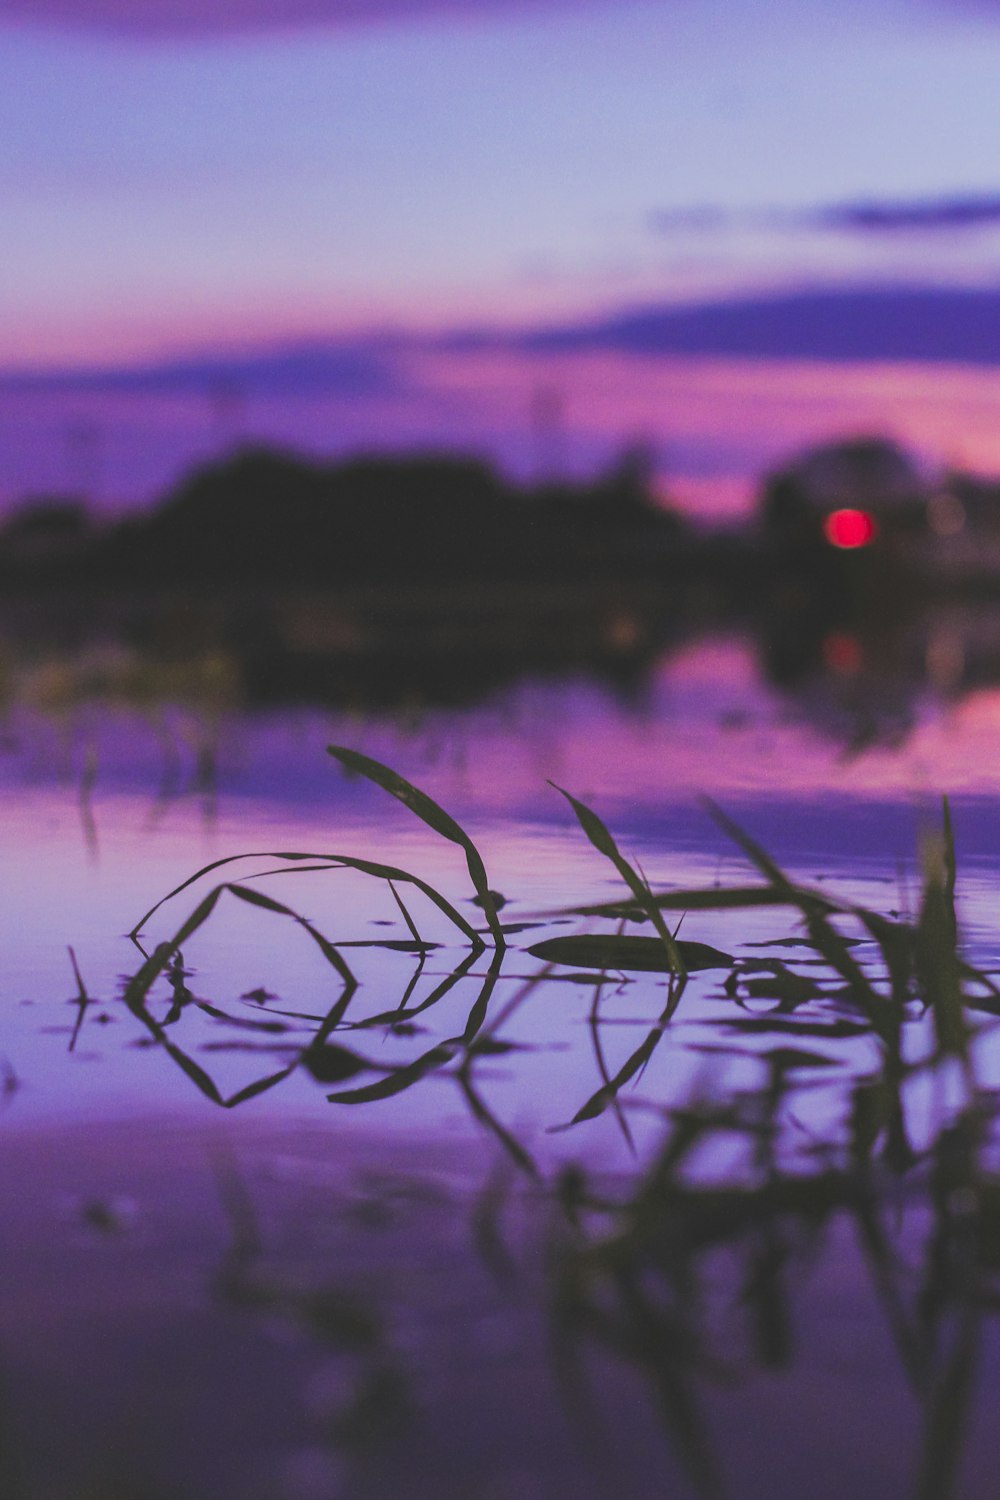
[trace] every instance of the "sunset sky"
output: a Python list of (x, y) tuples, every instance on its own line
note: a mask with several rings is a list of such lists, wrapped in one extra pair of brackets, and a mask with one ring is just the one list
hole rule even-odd
[[(665, 444), (675, 474), (691, 473), (690, 497), (711, 489), (712, 463), (685, 461), (683, 361), (731, 361), (767, 364), (766, 389), (784, 381), (784, 404), (828, 366), (838, 399), (860, 391), (852, 425), (890, 420), (871, 394), (873, 364), (885, 389), (895, 369), (934, 382), (948, 363), (936, 424), (972, 463), (992, 462), (982, 420), (1000, 364), (1000, 5), (983, 0), (574, 0), (0, 0), (0, 110), (4, 269), (0, 306), (0, 496), (76, 482), (66, 423), (101, 428), (100, 489), (109, 503), (149, 492), (212, 445), (211, 419), (190, 407), (200, 368), (210, 385), (230, 373), (247, 395), (239, 431), (325, 447), (461, 444), (531, 467), (530, 393), (554, 380), (565, 406), (567, 462), (587, 466), (639, 429)], [(720, 446), (744, 455), (718, 464), (719, 494), (772, 450), (751, 451), (716, 370)], [(592, 421), (595, 350), (619, 358), (620, 420)], [(672, 422), (635, 408), (641, 389), (672, 378), (677, 395)], [(773, 451), (834, 429), (815, 414), (774, 434)], [(275, 350), (309, 346), (307, 375), (265, 369)], [(964, 379), (980, 414), (965, 422), (954, 402)], [(678, 304), (699, 308), (695, 321), (670, 321)], [(647, 319), (637, 343), (634, 311)]]

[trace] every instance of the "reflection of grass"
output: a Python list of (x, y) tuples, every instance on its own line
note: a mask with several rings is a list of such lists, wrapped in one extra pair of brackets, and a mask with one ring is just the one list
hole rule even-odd
[(230, 1244), (213, 1286), (221, 1304), (280, 1320), (304, 1332), (338, 1361), (338, 1401), (323, 1413), (323, 1440), (331, 1452), (348, 1453), (355, 1458), (373, 1457), (385, 1444), (398, 1439), (401, 1426), (411, 1418), (412, 1394), (403, 1361), (392, 1343), (381, 1312), (371, 1295), (356, 1285), (341, 1285), (284, 1275), (268, 1264), (253, 1202), (233, 1159), (220, 1153), (215, 1162), (216, 1181), (230, 1225)]
[[(214, 1103), (240, 1104), (303, 1066), (342, 1105), (377, 1104), (435, 1077), (449, 1077), (477, 1122), (560, 1212), (559, 1241), (552, 1246), (550, 1291), (560, 1370), (577, 1400), (584, 1400), (584, 1351), (596, 1348), (635, 1369), (651, 1389), (693, 1491), (706, 1500), (726, 1494), (726, 1477), (715, 1447), (709, 1395), (717, 1381), (738, 1382), (752, 1370), (791, 1371), (798, 1357), (797, 1302), (839, 1226), (851, 1224), (902, 1370), (923, 1412), (923, 1434), (912, 1481), (898, 1490), (919, 1500), (944, 1500), (954, 1489), (986, 1316), (1000, 1307), (1000, 1180), (995, 1169), (997, 1097), (980, 1087), (976, 1066), (976, 1016), (1000, 1014), (1000, 991), (962, 955), (956, 909), (957, 866), (949, 808), (924, 844), (922, 892), (914, 916), (890, 915), (801, 886), (718, 808), (712, 813), (752, 864), (758, 884), (689, 891), (655, 892), (590, 809), (568, 798), (585, 834), (624, 879), (624, 900), (569, 909), (608, 926), (522, 947), (544, 963), (505, 998), (500, 986), (509, 952), (493, 901), (482, 901), (487, 931), (477, 931), (442, 893), (416, 875), (354, 855), (297, 853), (269, 854), (267, 874), (348, 869), (386, 884), (397, 899), (408, 937), (384, 945), (416, 956), (416, 971), (396, 1007), (357, 1019), (348, 1011), (356, 986), (341, 943), (330, 942), (292, 908), (244, 882), (216, 884), (169, 939), (156, 947), (130, 982), (124, 998), (158, 1043)], [(186, 1004), (180, 950), (211, 918), (225, 895), (299, 925), (338, 974), (341, 994), (289, 1064), (227, 1099), (171, 1036)], [(582, 966), (581, 981), (595, 985), (588, 1021), (599, 1083), (563, 1130), (612, 1112), (635, 1155), (634, 1118), (659, 1121), (663, 1140), (624, 1188), (575, 1167), (549, 1181), (534, 1152), (497, 1114), (488, 1095), (488, 1064), (517, 1050), (505, 1027), (520, 1007), (549, 991), (565, 966)], [(714, 1008), (687, 1049), (708, 1059), (701, 1084), (685, 1097), (630, 1097), (628, 1086), (643, 1075), (699, 968), (725, 974)], [(786, 941), (806, 967), (774, 956), (737, 956), (677, 938), (663, 913), (695, 910), (727, 920), (754, 908), (788, 910), (794, 922)], [(608, 1062), (605, 995), (614, 974), (643, 969), (661, 989), (656, 1020), (618, 1066)], [(338, 748), (339, 763), (379, 784), (463, 852), (476, 898), (489, 891), (483, 857), (450, 815), (389, 769)], [(378, 1061), (365, 1033), (403, 1036), (467, 979), (477, 985), (462, 1028), (401, 1063)], [(455, 966), (419, 1001), (415, 990), (429, 952), (400, 888), (429, 900), (468, 944)], [(913, 1088), (937, 1073), (948, 1083), (935, 1115), (912, 1121)], [(503, 1240), (496, 1195), (482, 1209), (478, 1229), (494, 1259)], [(802, 1124), (801, 1102), (822, 1087), (837, 1106), (817, 1128)], [(762, 1075), (753, 1086), (727, 1083), (726, 1059), (755, 1058)], [(153, 984), (164, 977), (175, 986), (171, 1012), (158, 1022), (149, 1001)], [(165, 898), (168, 902), (231, 860), (207, 866)], [(237, 1255), (227, 1294), (244, 1295), (244, 1268)], [(717, 1148), (725, 1148), (728, 1175), (703, 1166)], [(494, 947), (484, 973), (475, 971), (489, 935)], [(727, 1341), (720, 1348), (720, 1262)], [(651, 936), (626, 933), (629, 922), (652, 928)], [(87, 992), (80, 979), (80, 1025)]]
[[(771, 1051), (808, 1066), (811, 1055), (793, 1046), (811, 1033), (796, 1016), (804, 1005), (823, 1007), (811, 1030), (813, 1040), (856, 1042), (860, 1034), (878, 1041), (882, 1061), (878, 1082), (857, 1102), (868, 1114), (859, 1134), (886, 1135), (887, 1149), (901, 1162), (909, 1155), (900, 1094), (915, 1071), (954, 1061), (975, 1090), (970, 1013), (1000, 1013), (1000, 993), (989, 977), (966, 962), (960, 952), (955, 906), (956, 862), (949, 808), (936, 835), (925, 840), (923, 893), (915, 919), (887, 915), (810, 890), (794, 882), (757, 843), (714, 805), (711, 813), (753, 864), (760, 883), (690, 891), (655, 892), (592, 810), (564, 792), (589, 842), (613, 864), (629, 891), (627, 900), (568, 909), (583, 916), (613, 921), (618, 929), (552, 937), (523, 949), (552, 966), (583, 968), (598, 984), (592, 1017), (600, 1086), (573, 1114), (571, 1126), (596, 1118), (612, 1107), (628, 1135), (620, 1107), (626, 1088), (643, 1074), (683, 999), (691, 970), (726, 968), (724, 992), (738, 1003), (772, 999), (777, 1009), (769, 1022), (746, 1019), (758, 1036), (772, 1035)], [(507, 941), (481, 853), (463, 828), (431, 798), (386, 766), (341, 746), (329, 752), (349, 773), (364, 776), (408, 807), (432, 832), (456, 845), (464, 855), (476, 903), (486, 915), (486, 933), (479, 932), (448, 897), (419, 875), (366, 857), (340, 852), (282, 851), (228, 856), (203, 867), (154, 905), (132, 931), (134, 940), (159, 910), (204, 878), (243, 859), (270, 861), (253, 879), (290, 873), (352, 871), (388, 887), (406, 924), (406, 939), (388, 939), (382, 946), (417, 954), (417, 968), (397, 1006), (357, 1020), (347, 1012), (358, 984), (343, 952), (357, 943), (331, 941), (293, 908), (245, 882), (225, 881), (210, 888), (170, 938), (157, 944), (127, 986), (124, 999), (137, 1017), (206, 1095), (231, 1106), (283, 1080), (302, 1062), (317, 1080), (341, 1085), (328, 1096), (339, 1104), (371, 1103), (398, 1095), (434, 1073), (452, 1069), (473, 1112), (500, 1136), (513, 1156), (525, 1156), (495, 1122), (471, 1083), (474, 1057), (503, 968)], [(182, 1052), (148, 1005), (151, 988), (176, 965), (183, 948), (209, 920), (225, 895), (298, 924), (338, 976), (341, 994), (294, 1061), (224, 1101), (202, 1068)], [(718, 948), (677, 938), (665, 922), (665, 911), (735, 912), (774, 905), (792, 911), (817, 966), (804, 974), (779, 958), (734, 958)], [(469, 973), (489, 934), (495, 953), (459, 1034), (440, 1040), (406, 1064), (386, 1066), (333, 1042), (337, 1030), (382, 1028), (398, 1036), (441, 1002)], [(629, 969), (664, 974), (667, 994), (644, 1038), (615, 1069), (610, 1066), (600, 1039), (600, 993), (606, 975)], [(468, 954), (419, 1001), (413, 995), (430, 951), (401, 892), (404, 888), (428, 901), (469, 945)], [(904, 1040), (915, 1005), (932, 1017), (936, 1047), (918, 1066), (905, 1060)], [(650, 925), (656, 936), (634, 936), (622, 931), (625, 921)], [(354, 1074), (381, 1074), (355, 1083)]]
[[(765, 851), (718, 808), (710, 804), (712, 814), (754, 865), (762, 884), (658, 893), (622, 854), (606, 826), (590, 808), (563, 791), (588, 839), (614, 866), (628, 888), (629, 900), (567, 909), (582, 916), (617, 920), (618, 931), (556, 936), (534, 944), (526, 951), (550, 963), (588, 969), (601, 974), (625, 970), (663, 972), (668, 978), (668, 1001), (655, 1028), (634, 1058), (580, 1111), (579, 1119), (595, 1116), (641, 1067), (681, 1001), (691, 969), (729, 968), (728, 993), (738, 996), (741, 984), (758, 997), (772, 994), (786, 1014), (812, 999), (839, 998), (881, 1044), (887, 1073), (898, 1079), (903, 1075), (902, 1041), (909, 1003), (918, 1000), (933, 1018), (937, 1046), (934, 1062), (953, 1057), (971, 1074), (968, 1010), (1000, 1011), (1000, 992), (989, 977), (966, 962), (960, 954), (955, 906), (956, 866), (953, 835), (947, 802), (940, 833), (925, 840), (923, 893), (916, 919), (888, 917), (860, 905), (840, 902), (794, 883)], [(269, 851), (226, 856), (201, 868), (155, 904), (132, 929), (134, 941), (161, 908), (210, 874), (243, 860), (269, 860), (276, 866), (253, 876), (350, 870), (387, 885), (406, 924), (409, 939), (390, 943), (423, 955), (430, 950), (399, 890), (407, 886), (430, 902), (470, 944), (473, 954), (484, 951), (484, 937), (440, 890), (414, 873), (379, 861), (337, 851)], [(805, 978), (779, 960), (736, 960), (709, 944), (679, 940), (664, 921), (665, 910), (730, 913), (770, 905), (795, 911), (810, 949), (823, 964), (824, 980)], [(497, 956), (490, 975), (497, 975), (508, 943), (481, 853), (461, 826), (425, 793), (382, 764), (344, 747), (330, 746), (330, 753), (349, 773), (364, 776), (406, 805), (431, 831), (458, 846), (464, 854), (477, 905), (483, 910)], [(329, 941), (291, 907), (244, 883), (225, 881), (206, 893), (171, 938), (158, 944), (129, 983), (125, 998), (141, 1013), (151, 988), (213, 912), (224, 893), (301, 925), (348, 989), (334, 1025), (340, 1025), (355, 979), (337, 944)], [(364, 1024), (398, 1024), (426, 1010), (454, 986), (463, 965), (426, 1000), (410, 1007), (407, 995), (399, 1008), (368, 1019)], [(620, 927), (624, 920), (651, 924), (656, 937), (629, 936)], [(486, 1005), (480, 995), (466, 1032), (473, 1037), (485, 1021)], [(849, 934), (850, 926), (878, 951), (876, 962), (857, 957), (858, 937)]]
[[(482, 859), (472, 840), (434, 800), (387, 768), (354, 752), (331, 746), (330, 751), (348, 770), (368, 777), (410, 807), (432, 830), (463, 849), (478, 904), (482, 905), (495, 946), (495, 957), (460, 1037), (440, 1043), (404, 1067), (387, 1068), (329, 1042), (332, 1033), (342, 1025), (358, 984), (339, 948), (293, 908), (250, 886), (229, 881), (216, 885), (199, 902), (170, 939), (157, 944), (125, 988), (124, 999), (130, 1010), (207, 1098), (229, 1109), (284, 1081), (301, 1063), (320, 1081), (341, 1080), (358, 1072), (382, 1071), (381, 1079), (329, 1094), (331, 1102), (353, 1104), (374, 1102), (397, 1095), (464, 1054), (466, 1062), (459, 1074), (463, 1092), (479, 1119), (491, 1119), (471, 1085), (469, 1064), (475, 1040), (485, 1021), (506, 945)], [(341, 981), (343, 990), (306, 1047), (289, 1064), (225, 1098), (211, 1077), (167, 1032), (168, 1021), (158, 1021), (148, 1003), (151, 988), (179, 962), (182, 949), (211, 918), (223, 894), (295, 922), (308, 934)], [(153, 906), (129, 934), (138, 946), (143, 927), (165, 905), (210, 873), (239, 860), (254, 858), (281, 862), (269, 875), (349, 869), (386, 883), (405, 921), (421, 963), (427, 947), (396, 887), (410, 884), (436, 906), (471, 943), (473, 956), (485, 949), (482, 937), (444, 895), (419, 877), (397, 867), (344, 854), (269, 851), (263, 854), (229, 856), (201, 868)], [(462, 965), (421, 1005), (407, 1010), (408, 991), (399, 1009), (379, 1020), (394, 1027), (441, 999), (461, 976)], [(529, 1165), (523, 1152), (521, 1165)]]
[(149, 993), (156, 980), (172, 970), (177, 973), (182, 947), (211, 917), (223, 895), (227, 894), (258, 909), (294, 920), (310, 937), (342, 982), (341, 994), (322, 1021), (310, 1046), (322, 1047), (330, 1034), (342, 1020), (356, 987), (354, 975), (334, 945), (307, 920), (285, 904), (260, 891), (231, 882), (216, 886), (200, 902), (170, 940), (158, 944), (126, 986), (124, 1000), (132, 1014), (144, 1024), (152, 1037), (209, 1100), (226, 1108), (232, 1108), (275, 1086), (291, 1074), (302, 1060), (302, 1054), (275, 1072), (255, 1081), (228, 1098), (222, 1096), (213, 1078), (180, 1046), (175, 1043), (166, 1029), (173, 1019), (178, 1019), (180, 1007), (175, 989), (175, 1002), (170, 1015), (163, 1021), (158, 1020), (148, 1004)]
[(200, 799), (207, 822), (215, 819), (220, 731), (227, 715), (243, 700), (240, 672), (231, 654), (214, 648), (167, 661), (117, 643), (74, 652), (43, 650), (0, 656), (0, 713), (19, 734), (22, 722), (54, 731), (60, 777), (76, 786), (81, 827), (87, 848), (95, 862), (99, 851), (95, 797), (105, 773), (106, 724), (119, 741), (138, 732), (148, 733), (160, 751), (160, 783), (149, 814), (153, 823), (178, 796), (192, 795)]
[[(976, 1086), (970, 1011), (1000, 1012), (993, 980), (961, 958), (955, 907), (956, 858), (948, 803), (940, 830), (924, 841), (922, 897), (915, 920), (894, 918), (797, 887), (762, 849), (716, 807), (712, 811), (767, 882), (759, 893), (730, 890), (653, 897), (659, 910), (696, 903), (702, 910), (779, 903), (798, 913), (809, 953), (822, 964), (822, 988), (776, 963), (757, 965), (758, 997), (773, 995), (775, 1011), (742, 1017), (741, 1037), (765, 1039), (766, 1082), (756, 1090), (724, 1090), (683, 1106), (663, 1105), (668, 1134), (659, 1154), (625, 1200), (615, 1203), (578, 1173), (572, 1183), (573, 1240), (562, 1258), (554, 1294), (564, 1367), (574, 1385), (583, 1377), (574, 1351), (595, 1342), (643, 1372), (695, 1492), (707, 1500), (727, 1493), (706, 1406), (706, 1386), (739, 1377), (741, 1366), (791, 1368), (796, 1359), (793, 1286), (806, 1278), (826, 1237), (843, 1217), (853, 1222), (900, 1361), (923, 1410), (923, 1433), (910, 1492), (921, 1500), (945, 1500), (956, 1484), (986, 1316), (1000, 1306), (995, 1280), (1000, 1182), (990, 1164), (998, 1102)], [(837, 1058), (792, 1044), (806, 1037), (854, 1041), (860, 1034), (878, 1039), (882, 1065), (850, 1087), (836, 1077), (848, 1105), (841, 1136), (818, 1138), (803, 1156), (795, 1101)], [(910, 1144), (906, 1105), (908, 1082), (944, 1063), (959, 1067), (965, 1093), (921, 1154)], [(713, 1348), (711, 1306), (719, 1252), (724, 1252), (747, 1332), (743, 1347)], [(619, 1103), (620, 1086), (644, 1064), (662, 1032), (663, 1017), (615, 1078), (602, 1066), (602, 1087), (574, 1116), (575, 1124)], [(744, 1143), (744, 1166), (733, 1183), (700, 1181), (696, 1158), (716, 1141)], [(933, 1020), (934, 1047), (915, 1063), (906, 1058), (903, 1033), (913, 1004)], [(929, 1226), (915, 1236), (897, 1187), (886, 1192), (885, 1170), (929, 1208)], [(817, 999), (836, 1003), (852, 1020), (798, 1021), (799, 1008)], [(603, 915), (644, 920), (647, 901), (606, 907)], [(874, 945), (877, 958), (861, 962), (851, 927)], [(725, 988), (739, 997), (739, 965)]]
[[(616, 1198), (578, 1169), (562, 1185), (570, 1200), (571, 1234), (564, 1233), (553, 1292), (563, 1366), (570, 1382), (583, 1380), (582, 1351), (595, 1345), (637, 1369), (648, 1383), (696, 1493), (706, 1499), (726, 1493), (708, 1413), (712, 1386), (740, 1382), (759, 1369), (790, 1373), (806, 1352), (799, 1348), (798, 1309), (810, 1299), (810, 1279), (821, 1281), (824, 1256), (843, 1255), (842, 1225), (851, 1226), (892, 1343), (922, 1412), (922, 1438), (913, 1456), (914, 1476), (895, 1491), (925, 1500), (945, 1500), (955, 1489), (986, 1319), (1000, 1310), (1000, 1179), (995, 1168), (997, 1100), (977, 1090), (933, 1131), (921, 1153), (893, 1151), (893, 1111), (902, 1119), (903, 1096), (876, 1073), (847, 1088), (842, 1125), (810, 1141), (798, 1120), (798, 1101), (831, 1058), (777, 1045), (764, 1055), (765, 1079), (755, 1088), (719, 1090), (661, 1110), (666, 1132), (657, 1154), (625, 1195)], [(742, 1166), (720, 1180), (707, 1180), (697, 1161), (721, 1143), (743, 1147)], [(721, 1314), (727, 1334), (723, 1347), (717, 1339)]]

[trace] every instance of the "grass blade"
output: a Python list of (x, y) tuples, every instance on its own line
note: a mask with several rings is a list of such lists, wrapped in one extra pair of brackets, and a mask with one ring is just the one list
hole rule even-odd
[(502, 952), (506, 945), (482, 857), (470, 837), (452, 817), (426, 794), (385, 765), (346, 747), (330, 745), (326, 750), (347, 770), (362, 775), (391, 794), (411, 810), (431, 829), (463, 850), (478, 902), (482, 907), (496, 947)]
[[(725, 910), (796, 904), (792, 898), (770, 884), (740, 887), (721, 887), (682, 889), (653, 894), (653, 901), (660, 911), (671, 910), (683, 912)], [(645, 909), (637, 905), (609, 902), (563, 909), (547, 914), (551, 916), (569, 915), (623, 917), (634, 919), (645, 915)]]
[(668, 956), (671, 971), (683, 976), (686, 972), (684, 962), (675, 940), (665, 923), (649, 885), (620, 852), (612, 835), (598, 815), (564, 789), (550, 780), (551, 785), (565, 797), (573, 809), (583, 831), (593, 846), (609, 860), (629, 887), (637, 902), (658, 933)]
[(927, 836), (923, 841), (924, 888), (915, 937), (915, 969), (922, 995), (932, 1012), (938, 1045), (942, 1055), (958, 1057), (968, 1064), (968, 1026), (964, 1011), (957, 943), (957, 922), (955, 909), (956, 861), (953, 831), (948, 803), (945, 798), (942, 833)]
[(898, 1046), (899, 1017), (886, 1004), (851, 953), (849, 945), (830, 920), (831, 910), (829, 904), (815, 900), (809, 892), (795, 886), (771, 857), (709, 797), (703, 801), (717, 823), (734, 841), (780, 894), (801, 911), (805, 919), (810, 940), (818, 953), (850, 986), (872, 1027), (890, 1050)]
[(145, 926), (162, 907), (205, 876), (233, 863), (254, 859), (280, 860), (299, 868), (297, 872), (318, 867), (315, 862), (322, 862), (322, 868), (353, 870), (369, 877), (411, 885), (418, 890), (448, 918), (479, 951), (484, 947), (481, 937), (462, 914), (436, 889), (418, 876), (393, 866), (342, 854), (293, 851), (252, 851), (221, 858), (203, 866), (157, 901), (135, 925), (128, 935), (136, 945)]

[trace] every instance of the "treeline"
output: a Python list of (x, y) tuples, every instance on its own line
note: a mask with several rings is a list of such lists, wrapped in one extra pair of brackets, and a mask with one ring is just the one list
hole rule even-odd
[(515, 487), (484, 462), (450, 457), (366, 458), (326, 466), (268, 450), (251, 450), (194, 473), (156, 506), (111, 524), (98, 522), (80, 503), (56, 500), (25, 505), (0, 528), (0, 575), (9, 582), (89, 580), (109, 587), (202, 584), (337, 586), (515, 579), (543, 580), (650, 574), (683, 549), (691, 536), (684, 522), (653, 499), (641, 460), (633, 456), (592, 484)]

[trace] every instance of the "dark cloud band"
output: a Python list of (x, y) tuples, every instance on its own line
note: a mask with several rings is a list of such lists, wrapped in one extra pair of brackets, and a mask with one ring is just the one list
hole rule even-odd
[(763, 297), (740, 297), (695, 305), (656, 305), (622, 311), (610, 317), (513, 331), (484, 328), (437, 334), (386, 333), (258, 349), (234, 354), (206, 352), (136, 367), (26, 373), (0, 369), (0, 392), (118, 392), (139, 395), (207, 395), (231, 389), (252, 397), (335, 396), (346, 401), (400, 395), (419, 381), (419, 356), (448, 357), (490, 351), (571, 355), (603, 352), (647, 357), (706, 356), (831, 362), (941, 362), (1000, 368), (1000, 289), (888, 285), (792, 291)]
[(943, 197), (922, 200), (882, 201), (875, 200), (835, 205), (820, 209), (803, 221), (814, 226), (876, 234), (968, 229), (1000, 223), (1000, 194)]
[(650, 221), (653, 228), (661, 233), (721, 233), (747, 227), (781, 232), (832, 231), (877, 236), (943, 232), (954, 233), (1000, 224), (1000, 193), (960, 194), (915, 199), (868, 199), (797, 209), (762, 208), (731, 211), (709, 206), (684, 207), (654, 212)]
[(701, 355), (830, 361), (949, 362), (987, 366), (1000, 365), (1000, 290), (883, 286), (793, 292), (765, 297), (747, 297), (694, 306), (647, 307), (604, 320), (533, 332), (523, 338), (522, 347), (540, 351), (606, 350), (641, 355)]
[(482, 13), (504, 13), (557, 4), (561, 0), (208, 0), (84, 0), (5, 0), (0, 11), (0, 20), (81, 29), (93, 29), (134, 37), (194, 37), (269, 30), (288, 30), (315, 25), (352, 27), (438, 15), (473, 18)]

